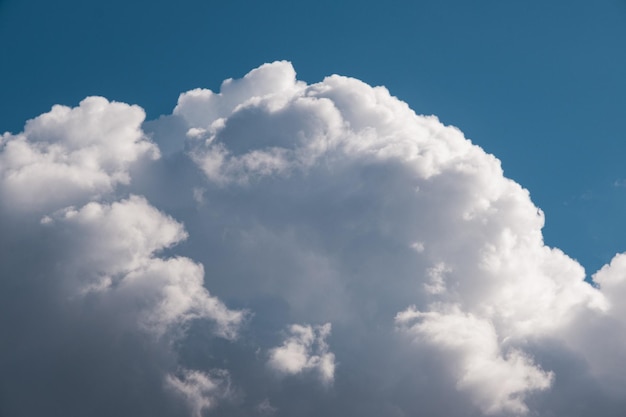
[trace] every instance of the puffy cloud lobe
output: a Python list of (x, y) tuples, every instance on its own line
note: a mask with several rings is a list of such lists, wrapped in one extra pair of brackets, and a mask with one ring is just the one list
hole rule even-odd
[(218, 333), (224, 337), (233, 338), (244, 317), (244, 312), (230, 310), (203, 287), (204, 267), (187, 258), (179, 257), (165, 259), (154, 257), (155, 253), (181, 241), (187, 237), (182, 225), (151, 206), (144, 198), (132, 196), (128, 199), (108, 205), (92, 202), (78, 210), (66, 209), (57, 220), (70, 228), (70, 235), (80, 237), (78, 262), (73, 265), (69, 262), (68, 275), (76, 275), (80, 293), (95, 292), (115, 303), (115, 309), (124, 311), (127, 316), (137, 313), (137, 319), (143, 328), (160, 336), (174, 326), (178, 327), (192, 319), (207, 318), (216, 321)]
[(626, 351), (624, 347), (626, 343), (626, 308), (623, 301), (626, 294), (626, 254), (617, 254), (610, 262), (593, 275), (593, 280), (599, 287), (600, 292), (605, 296), (607, 307), (602, 313), (596, 316), (580, 318), (581, 323), (573, 329), (573, 344), (586, 358), (593, 373), (612, 394), (619, 397), (623, 396), (623, 388), (626, 384), (626, 375), (618, 364), (626, 363)]
[(159, 156), (158, 148), (144, 137), (141, 127), (146, 113), (139, 107), (117, 102), (111, 102), (101, 97), (88, 97), (75, 108), (57, 105), (49, 112), (27, 122), (23, 132), (16, 135), (5, 133), (0, 141), (0, 192), (4, 207), (19, 210), (45, 210), (55, 207), (86, 202), (93, 196), (111, 192), (117, 184), (126, 184), (130, 181), (129, 170), (133, 164), (143, 158), (155, 158)]
[[(34, 275), (26, 281), (33, 288), (25, 288), (21, 303), (34, 304), (30, 314), (39, 315), (42, 311), (50, 316), (46, 321), (32, 325), (25, 333), (30, 337), (37, 337), (49, 328), (57, 330), (67, 328), (73, 341), (42, 343), (42, 350), (50, 349), (53, 361), (61, 361), (63, 354), (47, 344), (66, 343), (91, 346), (80, 338), (99, 340), (105, 336), (114, 340), (131, 339), (131, 346), (112, 341), (104, 361), (111, 361), (114, 369), (127, 360), (141, 373), (134, 377), (134, 370), (116, 375), (120, 380), (129, 378), (128, 385), (138, 384), (134, 379), (153, 378), (141, 382), (147, 388), (140, 388), (136, 394), (149, 396), (164, 395), (150, 385), (160, 378), (174, 391), (183, 394), (181, 398), (189, 403), (194, 415), (200, 416), (203, 410), (226, 397), (225, 379), (209, 378), (204, 370), (188, 369), (179, 377), (167, 371), (177, 363), (176, 346), (184, 341), (187, 329), (197, 320), (207, 320), (212, 323), (211, 334), (231, 340), (235, 339), (246, 316), (246, 312), (230, 309), (204, 287), (204, 269), (202, 265), (182, 256), (164, 257), (159, 254), (188, 237), (182, 225), (149, 204), (145, 198), (132, 195), (128, 198), (110, 204), (91, 202), (80, 208), (65, 208), (43, 218), (40, 225), (47, 240), (58, 247), (52, 264), (34, 257)], [(14, 272), (4, 262), (7, 275), (2, 285), (6, 296), (26, 285), (19, 283), (23, 267)], [(92, 386), (94, 378), (101, 378), (102, 371), (91, 373), (91, 365), (85, 365), (86, 388)], [(23, 307), (5, 303), (5, 312), (16, 317), (23, 315)], [(81, 355), (102, 355), (98, 350), (107, 348), (108, 342), (100, 347), (85, 347)], [(115, 391), (104, 384), (120, 384), (120, 391), (127, 382), (110, 381), (102, 383), (104, 392)], [(35, 302), (43, 296), (51, 300), (40, 307)], [(69, 408), (60, 408), (59, 413), (76, 412)], [(85, 322), (94, 329), (80, 330)], [(174, 411), (164, 408), (159, 413), (170, 414)], [(2, 245), (12, 249), (10, 240)], [(8, 352), (8, 358), (20, 353)], [(69, 303), (67, 308), (55, 305)], [(130, 414), (130, 409), (117, 411)], [(1, 323), (3, 328), (14, 324)], [(71, 362), (70, 367), (82, 366)], [(25, 411), (17, 409), (16, 416)], [(133, 397), (132, 402), (141, 400)], [(78, 316), (81, 323), (75, 323)]]
[(333, 381), (335, 368), (335, 357), (333, 353), (329, 352), (329, 348), (325, 340), (331, 332), (331, 324), (327, 323), (321, 326), (300, 325), (294, 324), (289, 327), (290, 336), (288, 336), (281, 346), (274, 348), (270, 350), (269, 366), (281, 373), (288, 374), (298, 374), (304, 371), (311, 370), (317, 370), (323, 383), (330, 383)]
[(528, 411), (523, 399), (527, 391), (544, 390), (550, 386), (554, 375), (543, 370), (535, 365), (531, 359), (521, 351), (512, 349), (504, 355), (498, 341), (496, 330), (490, 322), (476, 317), (470, 314), (464, 314), (452, 305), (445, 314), (434, 310), (423, 314), (412, 307), (397, 314), (396, 319), (399, 328), (413, 336), (416, 343), (430, 343), (443, 349), (454, 351), (458, 356), (453, 366), (458, 378), (457, 388), (469, 390), (474, 396), (475, 403), (488, 415), (505, 411), (511, 411), (522, 414)]
[(248, 103), (252, 104), (261, 97), (268, 98), (279, 106), (282, 97), (289, 96), (295, 91), (303, 87), (304, 83), (296, 81), (296, 74), (291, 64), (285, 61), (265, 64), (247, 74), (243, 79), (237, 80), (229, 79), (224, 81), (221, 86), (221, 92), (217, 94), (207, 89), (195, 89), (181, 94), (173, 114), (180, 115), (190, 124), (200, 129), (207, 128), (217, 120), (230, 116), (235, 109), (243, 107)]
[[(137, 107), (90, 97), (73, 109), (59, 107), (27, 123), (23, 133), (3, 135), (0, 152), (0, 210), (7, 232), (0, 235), (2, 275), (0, 299), (4, 315), (0, 329), (19, 345), (2, 347), (3, 383), (25, 373), (44, 379), (38, 367), (22, 366), (20, 352), (37, 345), (44, 364), (57, 363), (60, 349), (51, 341), (32, 343), (48, 329), (70, 328), (77, 332), (64, 343), (105, 363), (137, 364), (117, 373), (114, 366), (93, 369), (98, 360), (88, 361), (84, 378), (114, 375), (118, 408), (100, 415), (251, 415), (304, 416), (325, 415), (400, 416), (420, 414), (469, 416), (588, 415), (576, 400), (584, 396), (598, 416), (620, 415), (623, 408), (625, 325), (619, 296), (624, 292), (625, 258), (621, 254), (593, 277), (599, 289), (586, 282), (584, 269), (560, 250), (544, 246), (541, 231), (545, 219), (522, 186), (504, 177), (499, 161), (466, 139), (457, 128), (442, 125), (435, 117), (418, 115), (382, 87), (371, 87), (357, 80), (334, 75), (310, 86), (297, 80), (290, 63), (265, 64), (239, 80), (225, 80), (219, 93), (199, 88), (182, 94), (172, 115), (143, 125), (151, 134), (142, 131), (143, 111)], [(26, 411), (17, 399), (4, 407), (14, 415), (43, 414), (45, 407)], [(90, 340), (102, 341), (113, 353), (107, 359), (96, 347), (80, 348)], [(17, 383), (9, 398), (23, 398), (28, 389)], [(60, 408), (59, 415), (90, 413), (81, 408)], [(168, 150), (161, 160), (148, 135)], [(155, 398), (155, 406), (147, 411), (138, 405), (146, 398)], [(139, 387), (141, 398), (130, 398), (128, 387)], [(175, 398), (187, 401), (187, 411), (176, 408)], [(60, 387), (85, 388), (68, 380)], [(327, 342), (332, 324), (332, 349)], [(321, 327), (297, 323), (326, 323)]]
[(626, 295), (626, 254), (617, 254), (611, 261), (609, 265), (605, 265), (601, 270), (594, 274), (594, 280), (600, 287), (603, 293), (605, 293), (610, 303), (610, 309), (616, 311), (616, 316), (621, 317), (626, 317), (624, 306), (621, 302)]

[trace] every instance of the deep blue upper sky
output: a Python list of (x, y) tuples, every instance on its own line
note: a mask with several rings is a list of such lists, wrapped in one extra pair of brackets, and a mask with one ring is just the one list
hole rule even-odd
[(0, 131), (20, 132), (26, 120), (48, 110), (54, 104), (76, 105), (86, 95), (102, 95), (112, 99), (142, 105), (151, 119), (172, 111), (179, 93), (199, 86), (216, 90), (223, 79), (240, 76), (263, 63), (283, 58), (292, 61), (301, 79), (313, 83), (333, 73), (356, 77), (372, 85), (384, 85), (419, 113), (438, 115), (444, 123), (459, 126), (470, 139), (502, 160), (505, 174), (529, 189), (534, 202), (546, 212), (545, 243), (559, 247), (582, 263), (592, 273), (619, 251), (626, 251), (626, 167), (623, 162), (626, 147), (626, 0), (577, 1), (372, 1), (366, 0), (297, 2), (282, 0), (248, 1), (177, 0), (171, 1), (0, 0)]

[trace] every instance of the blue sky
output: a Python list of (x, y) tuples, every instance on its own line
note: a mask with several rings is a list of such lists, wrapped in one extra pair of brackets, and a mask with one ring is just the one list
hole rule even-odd
[(546, 212), (546, 243), (562, 248), (593, 272), (626, 246), (621, 239), (626, 230), (622, 215), (626, 202), (626, 189), (613, 185), (626, 177), (621, 158), (626, 150), (623, 124), (626, 108), (626, 2), (617, 0), (552, 2), (450, 1), (341, 1), (292, 2), (288, 1), (119, 1), (99, 2), (71, 1), (3, 0), (0, 4), (0, 89), (3, 98), (0, 111), (0, 130), (18, 132), (26, 120), (44, 112), (57, 103), (75, 105), (88, 94), (142, 105), (151, 119), (170, 112), (180, 92), (199, 87), (216, 89), (224, 78), (239, 77), (260, 64), (279, 59), (292, 60), (300, 79), (313, 82), (335, 73), (358, 78), (372, 85), (383, 85), (419, 113), (436, 115), (445, 123), (457, 126), (473, 141), (502, 160), (505, 174), (529, 189), (534, 202)]
[(401, 417), (417, 415), (468, 417), (623, 416), (626, 405), (626, 221), (625, 118), (626, 106), (626, 1), (327, 1), (168, 1), (0, 0), (0, 338), (0, 389), (0, 416), (303, 417)]

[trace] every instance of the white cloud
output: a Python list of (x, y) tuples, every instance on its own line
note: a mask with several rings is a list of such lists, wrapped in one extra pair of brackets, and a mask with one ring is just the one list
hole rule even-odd
[[(186, 257), (163, 254), (188, 237), (183, 225), (150, 204), (145, 197), (134, 195), (122, 199), (124, 187), (131, 186), (131, 173), (142, 170), (160, 156), (157, 146), (148, 140), (141, 127), (145, 114), (141, 108), (90, 96), (77, 107), (54, 106), (50, 112), (28, 121), (23, 132), (17, 135), (3, 134), (0, 146), (0, 212), (6, 225), (0, 238), (1, 246), (5, 249), (2, 259), (4, 314), (15, 317), (17, 324), (3, 323), (3, 332), (10, 334), (20, 333), (18, 321), (29, 322), (22, 305), (28, 305), (32, 315), (48, 317), (30, 324), (26, 340), (39, 337), (49, 329), (55, 333), (50, 342), (39, 342), (43, 358), (50, 354), (51, 363), (63, 362), (56, 346), (57, 338), (78, 346), (89, 345), (85, 340), (99, 340), (107, 335), (114, 340), (129, 339), (126, 343), (112, 342), (110, 356), (121, 362), (134, 361), (137, 369), (118, 375), (118, 395), (136, 379), (144, 380), (145, 386), (137, 391), (146, 394), (152, 390), (151, 379), (165, 378), (169, 369), (176, 364), (176, 345), (185, 339), (187, 330), (197, 319), (212, 322), (212, 334), (231, 340), (235, 339), (245, 318), (244, 311), (230, 309), (204, 287), (204, 267)], [(108, 343), (79, 350), (78, 356), (97, 355)], [(19, 351), (31, 348), (22, 343), (20, 348), (3, 350), (6, 356), (19, 362)], [(84, 365), (85, 378), (95, 380), (109, 371), (88, 375), (95, 365)], [(72, 409), (78, 405), (68, 405), (64, 414), (83, 414)], [(137, 356), (137, 346), (143, 346), (144, 357)], [(42, 379), (41, 370), (34, 369), (30, 372)], [(23, 300), (11, 300), (17, 290)], [(16, 256), (26, 262), (12, 261)], [(65, 331), (74, 336), (61, 336)], [(110, 358), (100, 360), (110, 364)], [(82, 372), (71, 368), (67, 372)], [(74, 390), (84, 389), (74, 384)]]
[(617, 254), (610, 262), (593, 275), (593, 280), (597, 284), (607, 303), (606, 309), (601, 312), (589, 317), (581, 317), (580, 322), (572, 329), (568, 339), (585, 358), (592, 372), (605, 388), (614, 395), (622, 397), (623, 393), (623, 388), (626, 384), (626, 374), (621, 364), (626, 362), (626, 307), (623, 301), (626, 296), (626, 254)]
[(166, 377), (166, 386), (185, 398), (189, 405), (192, 417), (202, 417), (205, 411), (210, 409), (215, 406), (216, 402), (229, 397), (230, 383), (228, 373), (223, 370), (213, 371), (213, 374), (192, 370), (184, 369), (179, 372), (181, 376), (171, 374)]
[[(545, 219), (522, 186), (504, 177), (499, 161), (468, 141), (457, 128), (442, 125), (435, 117), (418, 115), (382, 87), (371, 87), (357, 80), (334, 75), (312, 85), (298, 81), (289, 62), (275, 62), (252, 71), (241, 80), (225, 80), (219, 93), (198, 89), (182, 94), (172, 114), (144, 124), (141, 108), (88, 97), (76, 108), (59, 107), (27, 123), (23, 133), (2, 135), (0, 146), (1, 270), (0, 293), (0, 331), (16, 344), (0, 348), (3, 384), (12, 388), (7, 414), (38, 415), (46, 410), (18, 400), (33, 389), (43, 398), (49, 391), (8, 383), (25, 372), (33, 380), (45, 380), (45, 368), (61, 362), (76, 373), (60, 379), (53, 397), (80, 391), (82, 399), (59, 408), (58, 415), (83, 415), (88, 400), (82, 380), (111, 385), (118, 408), (93, 415), (185, 415), (168, 396), (160, 396), (164, 384), (187, 401), (193, 414), (303, 416), (326, 415), (563, 415), (619, 415), (624, 406), (626, 326), (621, 298), (626, 292), (626, 256), (619, 255), (593, 277), (599, 289), (586, 282), (583, 267), (558, 249), (544, 246), (541, 230)], [(69, 345), (84, 362), (60, 360)], [(24, 363), (22, 351), (37, 351), (37, 366)], [(221, 403), (232, 384), (244, 395)], [(280, 375), (314, 374), (323, 384), (305, 378), (274, 378)], [(157, 398), (149, 412), (139, 405), (146, 395)], [(333, 323), (332, 348), (326, 343)], [(573, 400), (583, 396), (589, 401), (582, 405)], [(115, 368), (116, 362), (138, 366)], [(284, 341), (274, 340), (286, 328)], [(327, 323), (320, 327), (296, 323)]]
[(523, 399), (528, 391), (548, 389), (551, 384), (554, 374), (542, 370), (533, 363), (532, 359), (517, 349), (510, 349), (505, 353), (492, 323), (471, 314), (464, 314), (455, 306), (443, 306), (442, 311), (419, 312), (413, 307), (397, 314), (396, 321), (401, 329), (414, 337), (415, 343), (430, 343), (439, 348), (454, 352), (452, 368), (457, 375), (457, 387), (462, 390), (468, 390), (473, 394), (475, 403), (487, 414), (494, 414), (506, 411), (523, 414), (528, 411)]
[(94, 196), (110, 192), (119, 184), (126, 184), (130, 182), (129, 170), (133, 164), (144, 158), (155, 158), (159, 156), (158, 148), (144, 137), (141, 126), (146, 114), (140, 107), (117, 102), (111, 102), (101, 97), (89, 97), (82, 101), (78, 107), (73, 108), (57, 105), (49, 112), (28, 121), (23, 132), (16, 135), (5, 133), (0, 142), (0, 194), (3, 207), (15, 210), (43, 210), (66, 205), (84, 203)]
[(300, 325), (294, 324), (289, 327), (289, 335), (285, 340), (281, 346), (271, 349), (269, 353), (270, 357), (268, 362), (269, 366), (281, 373), (289, 375), (298, 374), (310, 370), (316, 370), (324, 383), (330, 383), (334, 380), (335, 364), (335, 357), (333, 353), (329, 351), (329, 347), (326, 340), (331, 331), (331, 324), (327, 323), (320, 326)]
[[(304, 83), (296, 81), (296, 74), (291, 64), (285, 61), (280, 61), (269, 64), (265, 64), (249, 73), (243, 78), (239, 80), (227, 79), (222, 84), (220, 93), (214, 93), (210, 90), (198, 88), (181, 94), (173, 114), (182, 116), (188, 123), (199, 128), (207, 128), (222, 118), (230, 116), (233, 110), (241, 108), (262, 98), (271, 103), (278, 105), (283, 101), (282, 97), (288, 97), (303, 87)], [(196, 129), (190, 132), (201, 132)]]
[(75, 277), (80, 294), (96, 292), (118, 311), (123, 311), (126, 316), (135, 316), (142, 327), (160, 336), (174, 326), (179, 327), (191, 319), (206, 318), (214, 320), (217, 325), (217, 331), (222, 337), (235, 338), (237, 329), (244, 319), (244, 312), (230, 310), (216, 298), (211, 296), (203, 286), (203, 266), (185, 257), (163, 258), (156, 257), (155, 253), (173, 245), (188, 237), (182, 225), (151, 206), (144, 198), (132, 196), (128, 199), (108, 205), (92, 202), (77, 210), (70, 208), (58, 215), (57, 222), (67, 226), (71, 235), (77, 238), (73, 254), (74, 260), (68, 260), (64, 271), (67, 277)]
[[(489, 323), (489, 347), (486, 352), (465, 343), (450, 354), (462, 357), (457, 361), (471, 367), (475, 360), (494, 370), (519, 370), (518, 380), (508, 389), (475, 391), (472, 374), (461, 373), (457, 385), (473, 392), (487, 412), (524, 412), (526, 392), (549, 387), (552, 375), (533, 366), (531, 355), (523, 352), (525, 340), (551, 336), (566, 329), (581, 311), (605, 311), (607, 299), (584, 281), (584, 269), (560, 251), (545, 246), (542, 237), (543, 215), (532, 203), (526, 190), (504, 177), (498, 160), (467, 141), (458, 129), (441, 125), (436, 118), (419, 116), (381, 87), (372, 88), (357, 80), (333, 75), (320, 83), (304, 87), (288, 75), (274, 94), (254, 94), (252, 88), (240, 106), (229, 106), (229, 115), (218, 104), (207, 101), (192, 107), (206, 116), (199, 125), (198, 116), (185, 118), (190, 129), (206, 128), (206, 141), (190, 140), (191, 155), (210, 180), (223, 187), (231, 185), (252, 196), (254, 188), (274, 193), (293, 218), (287, 227), (296, 229), (295, 235), (316, 228), (315, 222), (332, 223), (337, 229), (319, 232), (321, 242), (366, 234), (384, 251), (396, 245), (417, 250), (399, 260), (414, 267), (412, 274), (398, 277), (395, 266), (382, 261), (375, 266), (377, 274), (341, 278), (342, 271), (331, 272), (330, 291), (345, 297), (345, 288), (365, 279), (372, 294), (360, 293), (366, 304), (396, 304), (399, 312), (407, 308), (398, 302), (412, 293), (424, 314), (437, 315), (440, 303), (456, 305), (459, 311), (453, 317), (474, 317), (477, 323)], [(283, 369), (301, 370), (307, 362), (306, 345), (294, 342), (278, 352), (284, 353)], [(252, 199), (255, 209), (249, 212), (263, 223), (269, 217), (258, 213), (262, 210), (277, 210), (277, 205)], [(333, 220), (298, 216), (298, 207), (308, 206), (333, 216)], [(351, 268), (347, 262), (322, 249), (322, 255), (334, 269)], [(321, 253), (295, 236), (289, 244), (292, 256), (300, 250)], [(361, 311), (349, 298), (334, 302), (348, 310)], [(357, 195), (361, 200), (352, 212), (341, 210), (351, 204), (350, 195)], [(284, 62), (262, 67), (264, 71), (284, 72)], [(384, 288), (387, 276), (393, 277), (396, 293)], [(229, 90), (222, 90), (219, 99), (232, 103)], [(412, 278), (422, 282), (423, 292), (411, 287)], [(422, 332), (425, 338), (437, 339), (437, 332)], [(284, 193), (269, 184), (273, 181), (284, 186)], [(272, 246), (271, 240), (285, 239), (277, 236), (259, 244)], [(292, 182), (305, 191), (290, 188)], [(191, 113), (192, 101), (184, 110)], [(281, 226), (272, 226), (277, 234)], [(324, 317), (335, 320), (343, 317)]]

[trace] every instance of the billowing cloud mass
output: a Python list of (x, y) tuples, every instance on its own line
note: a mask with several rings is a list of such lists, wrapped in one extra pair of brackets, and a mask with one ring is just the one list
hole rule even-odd
[(522, 186), (504, 177), (499, 161), (465, 138), (459, 129), (441, 124), (435, 116), (420, 116), (382, 87), (370, 87), (359, 80), (333, 75), (314, 85), (298, 81), (290, 62), (276, 62), (255, 69), (241, 79), (224, 81), (219, 93), (200, 88), (182, 93), (171, 115), (147, 122), (142, 108), (91, 96), (73, 108), (58, 106), (26, 123), (23, 133), (5, 133), (0, 140), (0, 370), (0, 416), (185, 416), (524, 416), (623, 416), (626, 409), (626, 255), (620, 254), (587, 281), (584, 269), (560, 250), (543, 245), (543, 215)]

